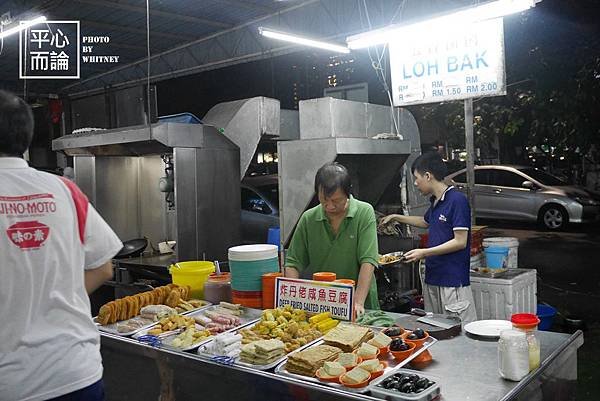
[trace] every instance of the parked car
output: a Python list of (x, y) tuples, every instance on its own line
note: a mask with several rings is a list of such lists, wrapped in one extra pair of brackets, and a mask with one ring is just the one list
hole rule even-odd
[(241, 191), (241, 210), (242, 239), (245, 244), (258, 243), (266, 243), (269, 228), (274, 227), (279, 227), (279, 206), (278, 175), (265, 175), (267, 176), (247, 177), (242, 180)]
[[(515, 220), (539, 222), (548, 229), (555, 230), (562, 229), (569, 223), (579, 223), (596, 221), (599, 215), (600, 207), (600, 198), (599, 194), (591, 192), (582, 187), (570, 185), (558, 178), (539, 169), (532, 167), (493, 165), (475, 166), (475, 213), (477, 217), (485, 218)], [(446, 181), (455, 185), (459, 190), (466, 192), (466, 168), (448, 176)]]

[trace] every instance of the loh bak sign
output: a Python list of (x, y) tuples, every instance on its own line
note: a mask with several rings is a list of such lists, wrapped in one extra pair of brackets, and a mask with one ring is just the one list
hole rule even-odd
[(502, 18), (457, 27), (439, 33), (419, 32), (409, 39), (403, 38), (389, 43), (393, 102), (394, 106), (402, 106), (506, 94), (503, 22)]
[(330, 312), (333, 318), (341, 320), (352, 320), (353, 315), (354, 295), (354, 287), (350, 285), (344, 284), (278, 277), (276, 280), (275, 293), (275, 307), (282, 307), (289, 305), (294, 308), (303, 310), (310, 313), (315, 313)]

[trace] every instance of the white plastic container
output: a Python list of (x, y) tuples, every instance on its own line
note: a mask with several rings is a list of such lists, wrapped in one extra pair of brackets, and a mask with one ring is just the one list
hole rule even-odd
[(470, 278), (472, 291), (475, 303), (478, 320), (510, 320), (513, 313), (531, 313), (535, 314), (537, 310), (537, 281), (535, 269), (512, 269), (495, 278), (484, 277), (476, 273), (472, 273)]
[(505, 247), (509, 248), (509, 252), (507, 262), (507, 268), (512, 269), (518, 268), (518, 252), (519, 242), (517, 238), (511, 237), (492, 237), (483, 239), (483, 246), (484, 248), (492, 246), (497, 247)]

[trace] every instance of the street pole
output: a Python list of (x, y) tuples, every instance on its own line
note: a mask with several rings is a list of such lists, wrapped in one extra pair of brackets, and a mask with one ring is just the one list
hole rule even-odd
[(475, 197), (474, 190), (475, 178), (474, 167), (475, 153), (474, 146), (473, 123), (473, 102), (472, 98), (464, 100), (465, 130), (465, 140), (467, 156), (466, 164), (467, 170), (467, 190), (468, 198), (471, 209), (471, 225), (476, 225), (475, 212)]

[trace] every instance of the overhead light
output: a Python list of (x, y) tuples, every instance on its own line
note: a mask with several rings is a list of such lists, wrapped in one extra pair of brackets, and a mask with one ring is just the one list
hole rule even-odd
[(260, 34), (273, 39), (285, 41), (303, 45), (311, 47), (319, 48), (336, 52), (343, 53), (348, 53), (351, 51), (347, 47), (316, 40), (298, 36), (292, 34), (275, 31), (267, 28), (259, 27), (258, 29)]
[(19, 32), (39, 23), (46, 21), (46, 17), (45, 16), (41, 16), (29, 21), (22, 21), (19, 25), (9, 29), (0, 33), (0, 39), (2, 39), (8, 36)]
[(496, 18), (524, 11), (533, 7), (543, 0), (495, 0), (473, 7), (465, 8), (458, 11), (411, 24), (405, 25), (401, 25), (397, 24), (356, 35), (351, 36), (347, 38), (347, 44), (350, 49), (359, 49), (386, 43), (391, 41), (399, 36), (420, 35), (427, 32), (436, 31), (447, 31), (457, 28), (463, 27), (467, 24)]

